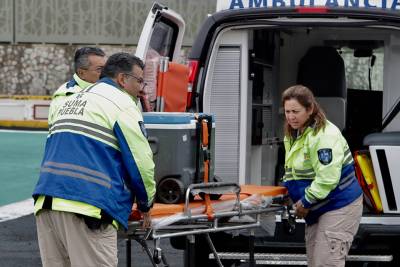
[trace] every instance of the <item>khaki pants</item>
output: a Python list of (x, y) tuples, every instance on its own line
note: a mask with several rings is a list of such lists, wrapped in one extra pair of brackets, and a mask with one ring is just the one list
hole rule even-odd
[(328, 266), (337, 267), (341, 267), (345, 266), (345, 259), (350, 249), (353, 238), (357, 231), (362, 214), (362, 196), (348, 205), (342, 208), (325, 213), (319, 219), (318, 223), (306, 227), (306, 231), (305, 235), (307, 255), (308, 265), (310, 267), (323, 267)]
[(48, 210), (41, 210), (36, 217), (37, 231), (40, 251), (43, 267), (73, 266), (75, 267), (82, 266), (88, 267), (109, 266), (117, 266), (117, 231), (111, 224), (103, 225), (97, 230), (93, 230), (89, 229), (82, 218), (80, 218), (73, 213)]

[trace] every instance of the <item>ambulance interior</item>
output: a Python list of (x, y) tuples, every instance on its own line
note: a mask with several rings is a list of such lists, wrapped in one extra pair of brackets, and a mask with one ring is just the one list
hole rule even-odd
[(256, 26), (251, 28), (235, 27), (223, 30), (216, 39), (211, 55), (205, 80), (203, 106), (204, 111), (215, 114), (217, 124), (216, 131), (215, 173), (224, 180), (269, 185), (278, 184), (284, 172), (283, 126), (284, 114), (281, 102), (281, 95), (284, 89), (296, 84), (303, 84), (310, 87), (326, 114), (328, 119), (341, 129), (349, 144), (352, 151), (368, 149), (363, 143), (364, 137), (375, 132), (400, 131), (399, 115), (382, 130), (382, 123), (396, 104), (400, 96), (398, 88), (400, 81), (400, 31), (393, 27), (389, 28), (374, 26), (365, 27), (317, 26), (311, 27), (275, 26)]

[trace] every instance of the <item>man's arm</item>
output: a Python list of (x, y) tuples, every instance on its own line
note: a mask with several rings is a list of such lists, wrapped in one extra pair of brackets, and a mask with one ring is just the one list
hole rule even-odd
[(148, 212), (152, 205), (154, 200), (155, 192), (154, 168), (153, 155), (146, 137), (143, 132), (143, 122), (138, 110), (130, 108), (121, 112), (114, 126), (114, 132), (119, 142), (123, 163), (129, 173), (129, 177), (124, 177), (128, 187), (134, 192), (138, 206), (138, 209), (142, 212)]

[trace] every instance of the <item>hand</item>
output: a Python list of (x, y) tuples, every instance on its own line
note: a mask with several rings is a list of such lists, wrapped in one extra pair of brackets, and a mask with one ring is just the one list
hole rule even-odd
[(140, 90), (138, 93), (138, 97), (141, 98), (146, 98), (144, 97), (148, 94), (143, 90)]
[(138, 96), (140, 101), (140, 102), (142, 106), (143, 111), (147, 112), (152, 111), (151, 108), (150, 103), (148, 99), (145, 95), (140, 95), (140, 91)]
[(146, 212), (141, 212), (143, 217), (143, 221), (141, 229), (142, 228), (144, 230), (151, 227), (152, 222), (151, 220), (150, 211)]
[(298, 201), (294, 204), (295, 214), (298, 218), (303, 219), (306, 217), (309, 211), (309, 210), (310, 209), (304, 208), (303, 204), (300, 199), (299, 201)]

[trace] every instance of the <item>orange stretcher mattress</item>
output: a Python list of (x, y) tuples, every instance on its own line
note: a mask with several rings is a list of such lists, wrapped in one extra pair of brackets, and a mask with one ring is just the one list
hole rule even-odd
[[(287, 194), (287, 190), (285, 187), (277, 186), (269, 186), (247, 185), (241, 185), (240, 199), (242, 200), (252, 195), (258, 194), (264, 196), (275, 196)], [(155, 218), (173, 215), (180, 212), (183, 212), (185, 203), (175, 204), (169, 204), (155, 203), (151, 211), (151, 217)], [(204, 201), (201, 199), (196, 197), (193, 201), (188, 204), (191, 209), (204, 205)], [(218, 200), (214, 200), (210, 202), (215, 203), (227, 200), (231, 200), (236, 198), (236, 194), (225, 194)], [(140, 214), (137, 210), (134, 204), (129, 220), (137, 220), (140, 218)]]

